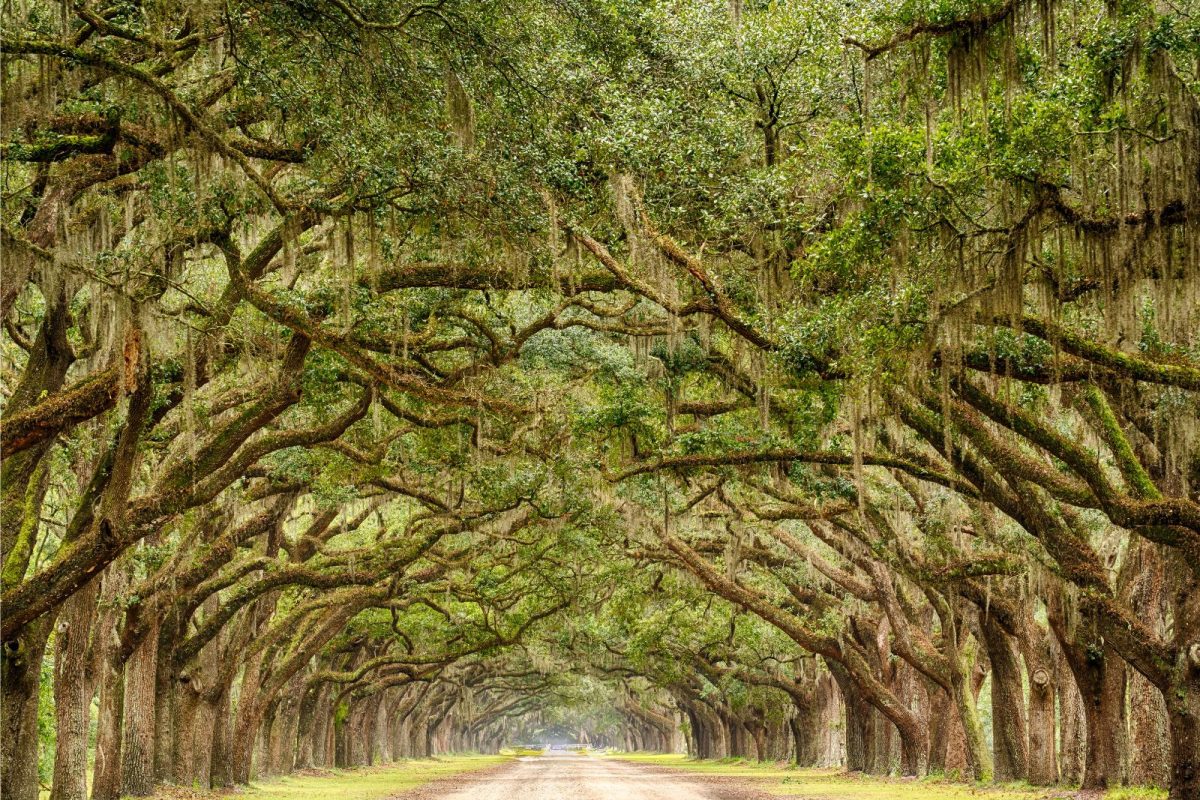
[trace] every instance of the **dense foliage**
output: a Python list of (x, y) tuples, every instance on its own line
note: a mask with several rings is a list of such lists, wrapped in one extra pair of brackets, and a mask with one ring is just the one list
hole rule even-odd
[(297, 769), (509, 744), (579, 731), (601, 745), (844, 765), (853, 770), (1099, 786), (1169, 784), (1173, 800), (1200, 795), (1200, 9), (1187, 0), (907, 0), (892, 2), (522, 0), (25, 3), (3, 8), (0, 554), (4, 796), (32, 800), (46, 783), (54, 800), (150, 795), (158, 783), (220, 787)]

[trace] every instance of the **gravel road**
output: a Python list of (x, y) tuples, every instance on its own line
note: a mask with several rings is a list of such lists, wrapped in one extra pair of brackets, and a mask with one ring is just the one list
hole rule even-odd
[(725, 779), (714, 779), (606, 758), (552, 753), (537, 757), (519, 758), (501, 767), (436, 783), (402, 796), (406, 800), (756, 800), (765, 796), (756, 789)]

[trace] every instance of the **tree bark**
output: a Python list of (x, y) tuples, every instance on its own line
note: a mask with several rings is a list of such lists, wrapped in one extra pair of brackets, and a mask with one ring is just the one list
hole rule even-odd
[[(0, 466), (0, 561), (3, 565), (3, 588), (6, 593), (24, 579), (39, 527), (37, 513), (30, 513), (40, 510), (46, 487), (44, 478), (32, 496), (27, 490), (54, 440), (48, 438), (29, 448), (5, 457)], [(61, 285), (45, 296), (46, 311), (19, 382), (6, 402), (4, 415), (8, 417), (28, 408), (45, 396), (59, 391), (75, 358), (68, 339), (70, 317), (65, 287)]]
[(55, 627), (54, 695), (55, 699), (55, 758), (50, 800), (87, 800), (87, 757), (91, 702), (93, 693), (92, 644), (92, 623), (96, 608), (100, 579), (94, 579), (64, 604)]
[(966, 750), (968, 769), (973, 780), (987, 782), (992, 780), (993, 770), (991, 755), (986, 746), (981, 723), (978, 716), (975, 692), (972, 679), (974, 665), (973, 644), (967, 651), (956, 656), (955, 673), (951, 676), (953, 690), (951, 694), (962, 725)]
[[(332, 710), (328, 687), (322, 687), (313, 714), (314, 718), (311, 737), (312, 741), (312, 766), (326, 767), (331, 764), (328, 743)], [(398, 751), (405, 756), (406, 739), (399, 738), (406, 732), (403, 723), (398, 728), (397, 739), (393, 747), (394, 752)]]
[(211, 789), (225, 789), (234, 787), (233, 754), (233, 733), (230, 700), (230, 688), (227, 684), (222, 686), (213, 703), (214, 724), (211, 748), (210, 785)]
[[(6, 636), (0, 648), (0, 794), (10, 800), (37, 800), (39, 792), (39, 747), (38, 726), (39, 692), (42, 664), (55, 616), (52, 612)], [(0, 585), (6, 594), (25, 580), (40, 529), (41, 512), (50, 473), (41, 463), (52, 442), (47, 440), (3, 460), (0, 467)], [(5, 404), (5, 415), (12, 415), (36, 402), (42, 395), (59, 390), (75, 357), (67, 336), (70, 320), (64, 286), (45, 295), (46, 311), (20, 380)], [(5, 287), (5, 314), (23, 286), (23, 281)]]
[(314, 685), (304, 688), (298, 707), (296, 731), (297, 737), (295, 768), (299, 770), (312, 768), (316, 763), (314, 759), (315, 752), (316, 718), (322, 691), (322, 685)]
[(37, 800), (39, 795), (39, 739), (38, 732), (39, 688), (43, 658), (53, 620), (51, 614), (22, 629), (17, 636), (3, 643), (3, 655), (0, 661), (0, 694), (2, 718), (0, 725), (0, 795), (9, 800)]
[(929, 767), (930, 772), (936, 774), (946, 774), (948, 767), (948, 758), (952, 724), (956, 721), (951, 714), (952, 703), (949, 694), (940, 686), (929, 681), (927, 687), (930, 703), (930, 744)]
[(293, 679), (285, 693), (276, 712), (272, 734), (271, 750), (272, 770), (275, 774), (287, 774), (293, 771), (296, 761), (296, 748), (298, 736), (299, 708), (297, 696), (303, 689), (303, 680)]
[(1193, 643), (1189, 652), (1180, 654), (1175, 668), (1176, 684), (1168, 695), (1168, 716), (1171, 739), (1171, 757), (1170, 800), (1189, 800), (1200, 796), (1200, 643)]
[(258, 697), (263, 655), (259, 653), (253, 657), (244, 669), (236, 712), (234, 718), (231, 745), (231, 777), (234, 784), (245, 784), (249, 782), (253, 767), (253, 758), (258, 733), (266, 708), (259, 709)]
[(122, 759), (123, 715), (125, 664), (120, 659), (114, 644), (101, 658), (101, 667), (95, 760), (92, 790), (92, 800), (120, 800), (122, 779), (121, 773)]
[(820, 754), (819, 728), (820, 720), (820, 708), (813, 703), (806, 704), (793, 700), (794, 714), (789, 720), (789, 727), (791, 731), (794, 745), (794, 762), (797, 766), (814, 767), (818, 765)]
[(121, 789), (121, 758), (123, 727), (125, 663), (121, 651), (121, 638), (115, 624), (124, 612), (116, 601), (128, 588), (128, 575), (125, 563), (117, 562), (103, 572), (102, 601), (103, 608), (97, 626), (98, 655), (96, 671), (98, 675), (99, 697), (92, 793), (92, 800), (119, 800)]
[(150, 629), (137, 645), (126, 665), (125, 673), (124, 720), (122, 755), (122, 794), (130, 796), (151, 796), (155, 788), (155, 696), (158, 654), (157, 620), (150, 623)]
[(173, 670), (171, 625), (160, 622), (154, 640), (157, 663), (155, 673), (155, 734), (154, 769), (156, 785), (170, 783), (174, 778), (173, 758), (176, 741), (175, 730), (176, 688)]
[(276, 700), (268, 703), (265, 712), (261, 715), (261, 720), (256, 727), (254, 737), (254, 755), (252, 759), (252, 767), (248, 779), (267, 777), (275, 775), (271, 758), (271, 745), (272, 731), (280, 702)]
[(1012, 642), (994, 619), (984, 619), (981, 627), (991, 666), (991, 690), (995, 779), (1004, 782), (1025, 780), (1028, 776), (1027, 734), (1025, 704), (1022, 687), (1022, 673)]
[(1086, 732), (1086, 743), (1083, 774), (1081, 787), (1086, 790), (1102, 789), (1119, 785), (1125, 781), (1124, 760), (1127, 742), (1125, 712), (1125, 663), (1109, 648), (1101, 644), (1076, 642), (1063, 642), (1066, 659), (1079, 690)]
[(862, 696), (844, 670), (839, 667), (833, 673), (842, 692), (845, 716), (847, 770), (853, 772), (873, 773), (877, 771), (875, 742), (876, 711)]
[(1058, 648), (1059, 661), (1057, 671), (1058, 679), (1056, 683), (1060, 713), (1060, 770), (1062, 783), (1078, 785), (1083, 779), (1086, 747), (1086, 725), (1083, 713), (1083, 702), (1074, 675), (1067, 662), (1065, 654)]
[(1050, 634), (1039, 627), (1031, 625), (1026, 636), (1025, 660), (1029, 686), (1028, 751), (1028, 779), (1032, 784), (1042, 786), (1055, 785), (1058, 781), (1055, 693), (1055, 663)]
[(190, 786), (197, 782), (196, 771), (196, 745), (200, 728), (198, 724), (201, 705), (199, 693), (193, 685), (190, 677), (182, 676), (176, 683), (171, 699), (173, 724), (171, 728), (171, 782), (178, 786)]
[(1169, 785), (1171, 770), (1171, 739), (1169, 730), (1167, 706), (1161, 691), (1135, 670), (1129, 671), (1130, 744), (1131, 755), (1129, 781), (1133, 785), (1156, 786), (1161, 787)]
[(191, 777), (190, 784), (203, 791), (212, 789), (212, 763), (216, 721), (216, 705), (209, 696), (201, 696), (197, 704), (194, 720), (190, 771)]
[(830, 674), (823, 674), (818, 680), (818, 706), (820, 710), (820, 723), (819, 730), (823, 731), (820, 746), (820, 766), (833, 767), (845, 767), (845, 745), (844, 715), (842, 698), (836, 682)]

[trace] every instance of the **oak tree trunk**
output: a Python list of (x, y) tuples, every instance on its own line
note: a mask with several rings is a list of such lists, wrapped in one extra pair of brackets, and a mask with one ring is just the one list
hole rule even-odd
[(233, 725), (230, 700), (230, 687), (224, 684), (219, 691), (213, 703), (213, 714), (214, 718), (211, 748), (210, 777), (210, 787), (214, 789), (225, 789), (234, 787), (233, 756)]
[(952, 696), (962, 727), (969, 774), (976, 781), (991, 781), (993, 772), (991, 754), (987, 749), (976, 705), (976, 696), (972, 680), (973, 675), (974, 657), (968, 654), (958, 656), (960, 661), (955, 672), (952, 676)]
[(175, 696), (175, 677), (173, 673), (172, 642), (164, 638), (171, 635), (162, 623), (154, 638), (157, 663), (155, 673), (155, 732), (154, 771), (156, 784), (164, 784), (172, 782), (174, 775), (173, 758), (176, 741), (174, 713), (176, 709)]
[(983, 622), (982, 629), (991, 667), (991, 690), (993, 733), (993, 749), (995, 776), (996, 781), (1024, 781), (1028, 775), (1027, 737), (1025, 703), (1022, 686), (1022, 672), (1011, 640), (995, 621), (990, 619)]
[(1200, 645), (1193, 644), (1190, 652), (1180, 654), (1176, 668), (1177, 684), (1168, 695), (1168, 715), (1171, 739), (1171, 751), (1170, 800), (1187, 800), (1200, 796)]
[(1081, 648), (1076, 646), (1069, 649), (1067, 659), (1079, 687), (1086, 730), (1086, 747), (1082, 788), (1088, 790), (1113, 787), (1123, 784), (1125, 775), (1124, 758), (1126, 753), (1125, 686), (1126, 665), (1112, 649), (1099, 647)]
[(1031, 627), (1026, 642), (1025, 660), (1029, 687), (1028, 748), (1028, 779), (1031, 784), (1042, 786), (1055, 785), (1058, 781), (1057, 736), (1055, 697), (1056, 691), (1054, 676), (1055, 665), (1051, 634), (1041, 629)]
[(197, 782), (196, 769), (196, 744), (200, 727), (198, 723), (201, 704), (199, 694), (196, 690), (190, 677), (182, 676), (176, 683), (171, 699), (171, 715), (173, 723), (171, 727), (171, 783), (180, 786), (190, 786)]
[(55, 699), (55, 759), (50, 800), (87, 800), (87, 754), (91, 704), (93, 695), (91, 647), (93, 617), (95, 613), (100, 580), (94, 579), (64, 604), (55, 627), (54, 695)]
[(119, 800), (121, 793), (121, 757), (123, 730), (125, 666), (114, 646), (101, 658), (99, 699), (92, 794), (92, 800)]
[(155, 791), (155, 730), (156, 686), (158, 650), (157, 621), (153, 621), (126, 664), (123, 710), (122, 775), (122, 796), (151, 796)]
[(0, 795), (8, 800), (37, 800), (39, 793), (39, 748), (38, 725), (40, 672), (54, 616), (48, 615), (23, 629), (16, 637), (3, 643), (3, 654), (0, 663), (0, 787)]
[(1060, 715), (1060, 740), (1059, 744), (1060, 760), (1060, 775), (1063, 783), (1077, 785), (1082, 781), (1084, 770), (1086, 743), (1086, 725), (1083, 712), (1083, 701), (1073, 673), (1068, 664), (1065, 656), (1060, 648), (1056, 648), (1059, 656), (1056, 685)]
[(817, 766), (820, 758), (820, 709), (814, 704), (804, 704), (794, 701), (794, 714), (789, 720), (794, 746), (794, 762), (797, 766), (812, 767)]
[(1171, 739), (1169, 730), (1167, 705), (1162, 692), (1136, 670), (1129, 670), (1130, 745), (1130, 784), (1164, 787), (1169, 785), (1171, 771), (1170, 764)]

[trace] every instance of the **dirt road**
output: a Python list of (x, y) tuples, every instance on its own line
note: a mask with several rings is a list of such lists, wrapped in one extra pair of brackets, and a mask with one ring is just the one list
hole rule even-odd
[(431, 785), (412, 794), (404, 795), (405, 800), (756, 800), (764, 796), (753, 788), (726, 780), (701, 777), (599, 757), (551, 753), (539, 757), (519, 758), (500, 768)]

